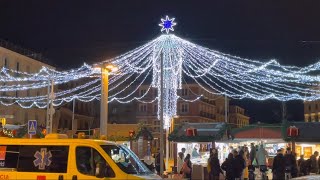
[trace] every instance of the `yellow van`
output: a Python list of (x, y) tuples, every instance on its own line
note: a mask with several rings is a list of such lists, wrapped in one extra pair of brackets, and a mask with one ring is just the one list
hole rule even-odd
[(42, 139), (29, 139), (7, 138), (0, 138), (0, 180), (12, 180), (16, 179), (27, 180), (79, 180), (102, 179), (162, 179), (149, 170), (138, 158), (131, 150), (124, 146), (102, 140), (86, 139), (68, 139), (66, 135), (60, 134), (50, 134)]

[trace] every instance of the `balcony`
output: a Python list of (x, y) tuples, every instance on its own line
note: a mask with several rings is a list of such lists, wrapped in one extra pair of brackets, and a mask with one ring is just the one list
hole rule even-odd
[(200, 116), (203, 117), (211, 119), (216, 119), (215, 115), (213, 114), (201, 111), (200, 112)]
[(200, 101), (201, 101), (208, 104), (213, 105), (215, 106), (216, 104), (217, 103), (213, 100), (211, 100), (207, 98), (202, 97), (201, 99), (200, 97)]

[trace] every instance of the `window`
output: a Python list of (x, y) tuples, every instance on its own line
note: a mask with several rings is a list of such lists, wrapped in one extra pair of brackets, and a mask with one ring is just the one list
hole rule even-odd
[(27, 65), (26, 70), (27, 73), (32, 73), (30, 71), (30, 67), (31, 66)]
[(92, 176), (96, 176), (98, 172), (98, 167), (99, 169), (100, 164), (105, 164), (107, 168), (106, 169), (106, 174), (105, 172), (106, 177), (115, 177), (115, 173), (114, 172), (111, 168), (106, 162), (105, 160), (100, 153), (96, 150), (90, 147), (77, 147), (76, 150), (76, 165), (79, 172), (86, 175)]
[(115, 108), (112, 108), (112, 114), (116, 114), (117, 112), (117, 108), (113, 107)]
[(28, 113), (29, 112), (25, 112), (24, 115), (24, 121), (27, 122), (29, 120)]
[(19, 71), (20, 69), (20, 65), (18, 61), (16, 65), (16, 70)]
[(184, 103), (182, 104), (181, 105), (181, 113), (187, 113), (189, 110), (189, 104), (185, 103)]
[(311, 111), (311, 105), (309, 105), (309, 111)]
[(26, 145), (24, 146), (20, 146), (20, 151), (17, 171), (20, 172), (36, 172), (57, 173), (65, 173), (67, 172), (67, 168), (69, 147), (67, 146), (46, 146), (30, 145)]
[(145, 104), (140, 104), (139, 107), (139, 111), (142, 112), (146, 112), (147, 110), (147, 105)]
[(19, 155), (19, 146), (17, 145), (1, 145), (0, 148), (0, 170), (1, 172), (1, 168), (17, 168), (18, 159)]
[(154, 113), (157, 113), (158, 111), (157, 105), (156, 104), (152, 107), (154, 107), (153, 110)]
[(140, 96), (144, 96), (146, 94), (147, 90), (145, 89), (141, 89), (140, 92)]
[(315, 107), (316, 111), (318, 108), (318, 104), (316, 104)]
[(187, 96), (188, 94), (188, 89), (181, 89), (181, 95), (183, 96)]
[(151, 174), (150, 170), (145, 166), (133, 152), (126, 147), (125, 146), (109, 145), (102, 145), (103, 150), (107, 153), (121, 170), (128, 174), (139, 174), (146, 175)]
[(6, 57), (4, 60), (4, 67), (8, 68), (8, 61)]

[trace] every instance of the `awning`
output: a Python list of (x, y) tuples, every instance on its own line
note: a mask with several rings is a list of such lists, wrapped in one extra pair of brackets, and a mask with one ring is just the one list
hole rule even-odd
[[(287, 122), (285, 125), (285, 130), (290, 126), (294, 126), (298, 128), (299, 132), (299, 135), (296, 137), (294, 139), (296, 142), (316, 142), (320, 143), (320, 122)], [(291, 138), (287, 136), (287, 133), (284, 133), (284, 139), (288, 141), (291, 140), (293, 140)]]
[[(227, 127), (226, 123), (184, 123), (179, 127), (175, 128), (175, 129), (171, 134), (170, 132), (169, 137), (168, 136), (169, 141), (180, 142), (210, 142), (214, 141), (221, 140), (226, 133)], [(197, 129), (197, 135), (195, 136), (186, 136), (186, 129), (189, 129), (187, 128), (192, 128)]]

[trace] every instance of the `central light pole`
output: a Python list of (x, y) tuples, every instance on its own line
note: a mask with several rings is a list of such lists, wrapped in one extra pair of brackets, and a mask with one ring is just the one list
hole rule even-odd
[(101, 91), (100, 110), (100, 137), (104, 136), (103, 135), (107, 137), (107, 132), (108, 114), (108, 87), (109, 73), (118, 71), (118, 69), (116, 66), (109, 64), (103, 64), (102, 66), (96, 67), (101, 69)]
[(160, 68), (161, 72), (160, 83), (160, 117), (160, 155), (160, 176), (162, 177), (164, 169), (164, 160), (163, 162), (164, 156), (164, 132), (164, 124), (163, 120), (164, 116), (163, 106), (164, 104), (163, 99), (163, 76), (164, 74), (163, 69), (164, 71), (163, 64), (163, 54), (161, 54), (160, 59)]

